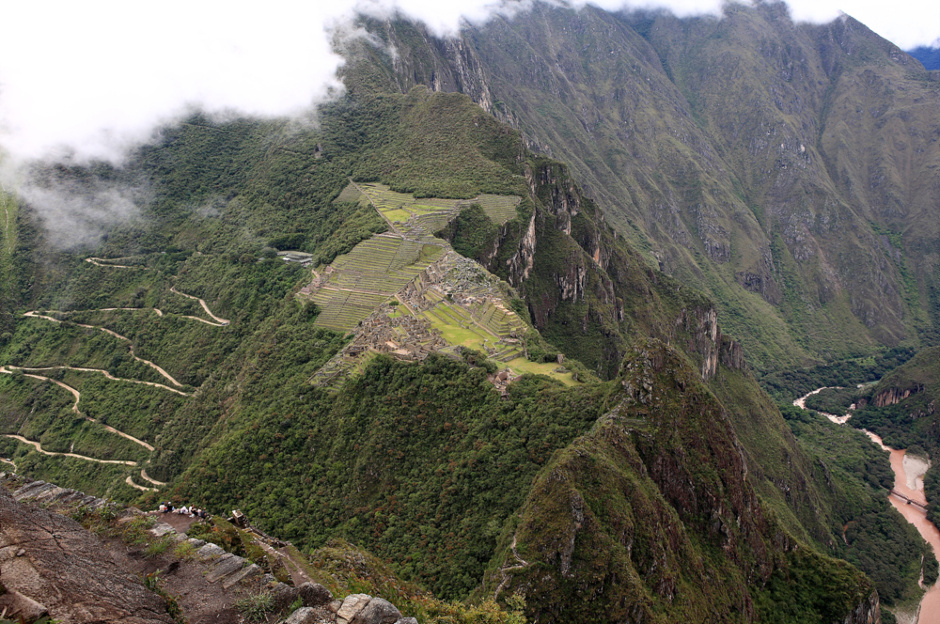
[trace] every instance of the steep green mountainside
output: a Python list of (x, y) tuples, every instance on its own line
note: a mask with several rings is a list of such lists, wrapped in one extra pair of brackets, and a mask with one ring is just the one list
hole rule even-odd
[[(0, 456), (35, 477), (149, 506), (168, 496), (215, 510), (242, 509), (265, 530), (294, 540), (308, 552), (337, 537), (349, 539), (390, 562), (398, 573), (446, 598), (522, 595), (528, 617), (538, 621), (573, 621), (607, 603), (611, 622), (632, 611), (662, 621), (709, 615), (728, 622), (772, 621), (803, 587), (814, 587), (811, 598), (794, 606), (792, 621), (868, 621), (878, 613), (877, 586), (857, 569), (830, 556), (849, 556), (840, 535), (843, 525), (884, 503), (878, 481), (853, 481), (819, 467), (817, 451), (800, 443), (745, 366), (741, 346), (723, 334), (711, 300), (652, 268), (607, 223), (564, 165), (526, 151), (521, 136), (460, 94), (431, 93), (420, 87), (403, 94), (356, 91), (323, 110), (317, 128), (244, 120), (216, 122), (198, 116), (169, 129), (119, 170), (109, 166), (36, 168), (37, 184), (146, 186), (150, 197), (139, 212), (108, 229), (96, 249), (57, 250), (48, 243), (40, 213), (19, 205), (4, 228), (3, 268), (16, 278), (3, 290), (6, 330), (0, 337)], [(352, 340), (320, 320), (327, 311), (302, 292), (325, 266), (348, 267), (356, 246), (400, 229), (400, 211), (471, 199), (438, 234), (494, 274), (520, 323), (530, 364), (564, 364), (579, 376), (570, 387), (548, 376), (524, 375), (499, 391), (496, 364), (478, 351), (451, 351), (408, 363), (377, 354), (334, 388), (314, 384), (317, 373)], [(373, 205), (353, 196), (349, 185), (410, 196), (400, 207)], [(573, 498), (553, 496), (561, 464), (587, 507), (559, 516)], [(913, 587), (919, 553), (906, 549), (897, 574)], [(276, 255), (289, 250), (312, 263), (308, 269)], [(597, 568), (592, 556), (607, 545), (610, 558)], [(485, 195), (513, 197), (498, 211)]]
[[(671, 348), (655, 341), (640, 345), (628, 357), (620, 402), (583, 437), (552, 459), (536, 480), (512, 534), (503, 537), (503, 555), (487, 575), (486, 589), (496, 592), (523, 591), (552, 621), (598, 621), (735, 621), (755, 617), (760, 621), (836, 621), (846, 612), (865, 602), (873, 587), (857, 577), (848, 565), (802, 548), (782, 528), (774, 515), (740, 476), (747, 472), (747, 462), (737, 446), (725, 411), (691, 370)], [(821, 578), (832, 578), (836, 593), (814, 585)], [(720, 498), (723, 502), (717, 510), (712, 503)]]
[(850, 423), (857, 428), (871, 430), (883, 438), (885, 444), (894, 448), (907, 449), (918, 455), (936, 455), (940, 444), (940, 425), (936, 415), (936, 403), (940, 396), (940, 347), (930, 347), (919, 352), (903, 364), (889, 371), (876, 382), (855, 386), (826, 388), (806, 400), (807, 407), (836, 415), (852, 413)]
[(616, 231), (631, 241), (649, 262), (715, 298), (729, 331), (740, 338), (751, 363), (761, 372), (868, 354), (885, 346), (933, 344), (938, 338), (937, 250), (940, 246), (935, 208), (940, 200), (939, 83), (913, 59), (848, 16), (825, 26), (793, 25), (783, 4), (761, 3), (754, 8), (730, 3), (722, 18), (676, 18), (664, 13), (614, 14), (589, 6), (578, 11), (537, 3), (531, 12), (464, 29), (456, 39), (437, 39), (410, 23), (365, 23), (385, 47), (362, 46), (346, 71), (353, 90), (410, 89), (414, 84), (467, 93), (484, 108), (522, 131), (528, 146), (566, 162)]

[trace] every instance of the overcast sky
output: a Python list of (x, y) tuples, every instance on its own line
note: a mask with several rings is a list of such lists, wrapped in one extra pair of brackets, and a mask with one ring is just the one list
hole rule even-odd
[[(257, 3), (180, 1), (170, 0), (158, 3), (92, 0), (65, 2), (18, 0), (4, 6), (4, 33), (0, 40), (0, 145), (17, 158), (40, 157), (65, 144), (85, 157), (116, 155), (116, 146), (141, 140), (158, 124), (180, 114), (190, 104), (213, 110), (231, 109), (257, 115), (283, 115), (298, 112), (339, 87), (334, 74), (342, 61), (329, 48), (329, 30), (349, 18), (356, 9), (382, 14), (393, 7), (428, 24), (439, 33), (454, 32), (463, 18), (478, 22), (511, 5), (491, 0), (319, 0)], [(940, 7), (933, 1), (903, 0), (790, 0), (791, 12), (796, 20), (829, 21), (843, 10), (905, 49), (940, 38)], [(631, 4), (635, 6), (668, 6), (681, 15), (717, 11), (720, 3), (714, 0), (668, 0)], [(624, 8), (623, 0), (597, 0), (593, 3), (608, 9)]]

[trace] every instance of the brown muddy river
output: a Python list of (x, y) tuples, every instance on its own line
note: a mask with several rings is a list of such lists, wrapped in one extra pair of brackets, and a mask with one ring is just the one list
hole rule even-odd
[[(890, 464), (895, 476), (894, 491), (901, 495), (892, 494), (888, 497), (891, 504), (901, 513), (904, 518), (916, 528), (923, 539), (932, 545), (935, 557), (940, 561), (940, 530), (926, 518), (926, 511), (914, 503), (926, 504), (922, 477), (929, 467), (928, 463), (915, 457), (907, 457), (905, 450), (893, 449), (884, 445), (880, 437), (868, 431), (863, 430), (868, 437), (881, 448), (890, 453)], [(915, 624), (940, 624), (940, 581), (929, 588), (922, 599)], [(851, 418), (851, 412), (843, 416), (839, 416), (820, 412), (831, 421), (842, 426)], [(793, 402), (796, 406), (805, 409), (805, 399), (825, 388), (820, 388)], [(904, 497), (914, 502), (910, 504)]]

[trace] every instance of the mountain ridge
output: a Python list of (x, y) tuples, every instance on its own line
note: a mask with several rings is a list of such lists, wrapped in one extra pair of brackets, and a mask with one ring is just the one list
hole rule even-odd
[[(822, 86), (754, 91), (756, 116), (788, 113), (747, 161), (714, 128), (747, 135), (761, 119), (720, 116), (723, 96), (696, 63), (732, 55), (727, 42), (773, 22), (806, 45), (807, 27), (793, 27), (779, 5), (731, 8), (723, 21), (611, 15), (592, 8), (577, 13), (539, 5), (529, 22), (498, 20), (491, 42), (480, 29), (443, 41), (403, 22), (367, 22), (398, 47), (394, 59), (366, 42), (350, 52), (346, 96), (321, 109), (320, 126), (298, 132), (282, 120), (209, 120), (199, 115), (164, 130), (123, 167), (65, 165), (43, 171), (47, 178), (122, 184), (148, 179), (153, 194), (139, 217), (114, 225), (96, 248), (55, 250), (28, 204), (17, 205), (13, 227), (4, 222), (4, 305), (0, 353), (0, 454), (34, 476), (149, 504), (166, 495), (213, 508), (242, 508), (263, 527), (313, 552), (335, 538), (350, 540), (394, 564), (395, 572), (445, 598), (521, 600), (533, 621), (717, 618), (723, 621), (877, 621), (881, 605), (913, 598), (920, 552), (914, 537), (884, 514), (885, 459), (841, 431), (838, 436), (807, 414), (778, 410), (751, 373), (883, 347), (930, 325), (931, 228), (909, 233), (852, 207), (836, 190), (832, 169), (851, 182), (861, 164), (822, 159), (823, 140), (801, 142), (803, 130), (831, 138), (810, 115), (802, 119), (795, 98), (812, 98), (816, 107), (852, 108)], [(833, 35), (833, 45), (791, 71), (845, 73), (853, 80), (910, 87), (891, 48), (847, 20), (811, 33)], [(408, 362), (392, 335), (334, 385), (311, 383), (382, 316), (393, 330), (419, 315), (449, 339)], [(632, 177), (622, 197), (654, 211), (638, 220), (601, 204), (621, 186), (578, 171), (618, 153)], [(764, 55), (742, 54), (734, 93), (748, 91), (751, 63), (786, 64), (817, 48), (780, 46), (781, 34), (762, 41)], [(433, 234), (464, 280), (483, 290), (433, 291), (445, 266), (421, 251)], [(528, 150), (524, 127), (542, 114), (558, 122), (541, 124), (545, 151), (578, 144), (568, 164)], [(858, 549), (873, 547), (875, 526), (889, 526), (900, 555), (890, 573)], [(516, 351), (554, 376), (525, 374), (500, 386), (496, 358)], [(526, 40), (526, 51), (496, 84), (486, 50)], [(898, 197), (911, 170), (893, 170), (872, 193)], [(500, 350), (475, 332), (497, 315), (505, 321)], [(870, 269), (856, 294), (836, 269), (846, 264)], [(854, 220), (847, 247), (827, 247), (841, 218)], [(135, 452), (133, 467), (81, 460), (121, 454)], [(637, 112), (612, 121), (593, 97)], [(668, 38), (699, 51), (694, 59), (669, 56)], [(871, 289), (889, 293), (885, 308), (869, 319)], [(402, 274), (376, 289), (380, 259)], [(487, 283), (500, 305), (473, 308)], [(608, 55), (599, 43), (621, 43), (633, 56)], [(869, 108), (856, 119), (866, 132), (879, 123)], [(860, 265), (861, 242), (875, 240), (874, 252)], [(588, 93), (578, 75), (596, 78), (598, 93)], [(844, 528), (853, 522), (861, 538), (849, 544)]]
[[(590, 6), (579, 11), (538, 5), (523, 18), (497, 18), (486, 25), (466, 29), (454, 39), (436, 39), (415, 26), (400, 22), (364, 22), (394, 55), (364, 45), (346, 72), (354, 92), (379, 84), (403, 90), (422, 83), (435, 90), (464, 92), (499, 118), (522, 130), (529, 146), (567, 161), (610, 223), (642, 251), (648, 262), (658, 263), (685, 283), (695, 283), (716, 299), (758, 370), (854, 355), (886, 345), (935, 341), (936, 297), (929, 284), (936, 283), (936, 228), (928, 216), (937, 199), (935, 131), (912, 129), (913, 118), (931, 127), (937, 87), (910, 57), (848, 16), (825, 26), (793, 25), (783, 4), (761, 4), (754, 8), (729, 6), (722, 18), (678, 19), (663, 13), (610, 14)], [(864, 118), (847, 109), (848, 100), (866, 89), (871, 93)], [(899, 226), (901, 197), (906, 218), (919, 224), (916, 228)], [(889, 150), (898, 148), (905, 154), (903, 168)], [(357, 66), (383, 66), (360, 73)], [(874, 79), (884, 87), (868, 89)]]

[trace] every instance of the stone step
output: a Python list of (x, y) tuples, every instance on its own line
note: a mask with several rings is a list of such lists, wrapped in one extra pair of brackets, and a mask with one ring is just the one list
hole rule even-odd
[(34, 497), (34, 500), (41, 503), (50, 502), (56, 498), (67, 493), (67, 489), (61, 487), (55, 486), (52, 488), (46, 490)]
[(215, 583), (224, 578), (241, 571), (245, 566), (246, 560), (240, 557), (231, 554), (227, 554), (220, 557), (214, 569), (206, 576), (206, 580), (211, 583)]
[(225, 550), (215, 544), (207, 543), (197, 550), (197, 555), (203, 559), (208, 559), (217, 558), (225, 554)]
[(244, 580), (248, 580), (262, 574), (262, 569), (256, 564), (253, 563), (223, 581), (222, 584), (223, 588), (228, 589), (240, 582)]

